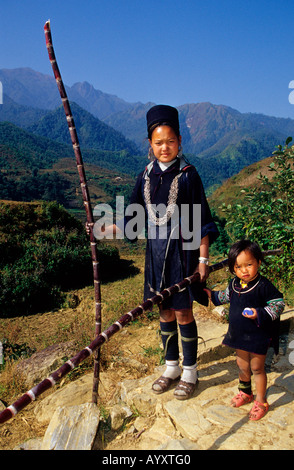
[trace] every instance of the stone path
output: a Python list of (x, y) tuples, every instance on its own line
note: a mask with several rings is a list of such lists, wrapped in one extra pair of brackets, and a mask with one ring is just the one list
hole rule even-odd
[[(161, 396), (155, 396), (149, 391), (153, 381), (159, 374), (136, 381), (124, 382), (121, 387), (122, 391), (121, 398), (131, 409), (135, 408), (141, 416), (135, 420), (131, 429), (118, 439), (126, 439), (131, 432), (136, 433), (142, 432), (137, 447), (141, 449), (160, 449), (164, 448), (170, 450), (177, 445), (185, 449), (210, 449), (243, 450), (294, 449), (294, 366), (287, 367), (277, 364), (276, 370), (269, 373), (268, 378), (269, 387), (268, 400), (271, 409), (266, 416), (258, 422), (252, 422), (248, 420), (248, 414), (252, 405), (250, 404), (238, 409), (229, 406), (230, 400), (237, 390), (235, 358), (230, 356), (220, 362), (209, 364), (200, 370), (200, 382), (194, 397), (187, 401), (179, 401), (173, 397), (173, 390)], [(108, 448), (115, 449), (116, 445), (115, 440)]]
[[(252, 422), (247, 419), (252, 404), (236, 409), (229, 406), (230, 400), (237, 390), (238, 381), (235, 358), (230, 349), (219, 346), (228, 326), (220, 323), (198, 322), (199, 335), (206, 340), (199, 347), (199, 369), (200, 375), (199, 386), (190, 400), (180, 401), (173, 397), (173, 390), (161, 395), (155, 395), (151, 390), (152, 382), (162, 373), (162, 368), (158, 368), (153, 375), (135, 380), (129, 380), (116, 384), (116, 399), (109, 407), (112, 429), (112, 438), (106, 445), (106, 450), (215, 450), (294, 450), (294, 362), (291, 355), (294, 349), (294, 311), (283, 314), (283, 321), (288, 321), (292, 326), (285, 342), (281, 347), (281, 353), (275, 360), (268, 375), (268, 400), (270, 408), (266, 416), (258, 422)], [(23, 444), (19, 448), (47, 449), (68, 448), (72, 445), (77, 449), (101, 449), (101, 433), (96, 434), (99, 415), (97, 407), (85, 405), (91, 401), (92, 374), (88, 374), (80, 379), (58, 390), (41, 401), (36, 408), (36, 419), (50, 422), (44, 438)], [(101, 389), (112, 387), (106, 372), (101, 374)], [(84, 438), (86, 432), (90, 438), (87, 443)], [(52, 417), (55, 413), (55, 425)]]

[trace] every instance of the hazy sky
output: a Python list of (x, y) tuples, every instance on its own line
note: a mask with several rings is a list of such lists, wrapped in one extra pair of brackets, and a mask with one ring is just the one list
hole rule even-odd
[(97, 89), (117, 96), (129, 102), (151, 102), (177, 105), (206, 101), (230, 106), (242, 112), (257, 112), (269, 115), (294, 118), (294, 104), (289, 103), (289, 84), (294, 78), (294, 0), (288, 0), (125, 0), (49, 0), (0, 0), (0, 23), (1, 57), (0, 68), (30, 67), (35, 70), (52, 76), (52, 72), (45, 45), (43, 27), (46, 20), (50, 19), (55, 52), (64, 82), (69, 86), (79, 81), (88, 81)]

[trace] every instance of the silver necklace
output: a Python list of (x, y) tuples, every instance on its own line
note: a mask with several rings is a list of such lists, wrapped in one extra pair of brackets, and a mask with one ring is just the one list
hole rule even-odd
[(154, 206), (151, 202), (150, 185), (150, 179), (147, 175), (144, 187), (144, 196), (149, 219), (156, 225), (159, 226), (165, 225), (169, 221), (175, 210), (178, 193), (178, 181), (181, 173), (175, 177), (172, 182), (170, 187), (168, 199), (167, 208), (165, 214), (161, 217), (157, 217), (156, 212)]
[(241, 294), (246, 294), (255, 288), (259, 283), (261, 279), (260, 277), (258, 280), (251, 288), (244, 292), (242, 292), (238, 290), (236, 290), (235, 285), (235, 283), (236, 279), (233, 280), (232, 285), (233, 290), (240, 295)]

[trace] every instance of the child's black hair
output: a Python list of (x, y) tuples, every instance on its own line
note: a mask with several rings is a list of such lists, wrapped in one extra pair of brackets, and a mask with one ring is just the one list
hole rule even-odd
[(229, 252), (228, 259), (228, 263), (229, 269), (232, 274), (234, 273), (234, 268), (236, 261), (237, 258), (242, 251), (244, 251), (248, 250), (254, 257), (257, 261), (265, 262), (264, 261), (264, 257), (262, 252), (258, 244), (249, 240), (244, 239), (239, 241), (232, 245)]

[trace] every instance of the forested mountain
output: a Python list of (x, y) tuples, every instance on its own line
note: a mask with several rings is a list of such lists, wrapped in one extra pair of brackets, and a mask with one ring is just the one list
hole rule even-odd
[[(206, 103), (179, 105), (180, 124), (184, 153), (192, 155), (206, 161), (210, 158), (219, 159), (228, 157), (229, 161), (233, 155), (240, 157), (241, 148), (256, 147), (250, 160), (250, 153), (246, 151), (243, 159), (247, 165), (256, 161), (256, 153), (260, 151), (260, 159), (270, 155), (274, 144), (282, 142), (290, 135), (294, 135), (294, 120), (264, 116), (259, 114), (245, 114), (226, 106)], [(153, 105), (149, 103), (145, 105), (135, 104), (132, 110), (117, 113), (105, 119), (108, 124), (118, 130), (141, 146), (146, 134), (146, 111)], [(232, 176), (227, 173), (226, 177)]]
[[(294, 120), (240, 112), (224, 105), (216, 105), (209, 103), (191, 103), (178, 106), (179, 111), (184, 154), (196, 165), (206, 187), (211, 189), (247, 166), (271, 155), (276, 145), (282, 144), (289, 135), (294, 136)], [(155, 103), (128, 103), (113, 95), (106, 94), (96, 89), (86, 81), (66, 88), (70, 100), (75, 102), (72, 107), (81, 146), (88, 149), (85, 158), (94, 163), (125, 172), (130, 171), (135, 173), (142, 169), (142, 162), (146, 162), (147, 147), (146, 112)], [(61, 143), (69, 143), (69, 136), (55, 81), (53, 77), (39, 73), (27, 68), (10, 70), (6, 69), (0, 70), (0, 79), (3, 85), (4, 94), (4, 104), (0, 106), (0, 121), (9, 121), (32, 132)], [(130, 159), (121, 158), (125, 151)], [(97, 149), (108, 153), (97, 153)]]
[[(49, 201), (56, 200), (67, 207), (80, 207), (82, 199), (80, 192), (78, 177), (75, 165), (75, 156), (71, 145), (63, 144), (29, 132), (8, 122), (0, 122), (0, 199), (6, 199), (22, 201), (45, 200)], [(89, 149), (84, 149), (82, 152), (83, 158), (89, 169), (87, 174), (93, 186), (90, 190), (94, 196), (94, 200), (100, 196), (107, 200), (112, 199), (116, 190), (121, 193), (125, 193), (125, 185), (131, 186), (135, 176), (144, 165), (142, 157), (131, 156), (127, 151), (112, 151)], [(117, 177), (120, 183), (115, 182)]]
[(21, 127), (26, 128), (35, 123), (46, 114), (48, 113), (48, 110), (42, 110), (42, 109), (24, 105), (17, 103), (10, 97), (4, 93), (3, 98), (3, 104), (0, 105), (0, 121), (6, 121), (14, 124)]
[[(75, 103), (71, 103), (71, 107), (78, 136), (80, 145), (85, 148), (113, 151), (119, 151), (124, 150), (128, 152), (132, 155), (137, 155), (139, 151), (133, 141), (128, 140), (119, 132), (115, 130), (88, 112), (83, 109)], [(49, 138), (52, 140), (70, 145), (71, 141), (69, 133), (66, 119), (63, 107), (59, 106), (57, 109), (46, 114), (39, 120), (27, 128), (31, 132)]]

